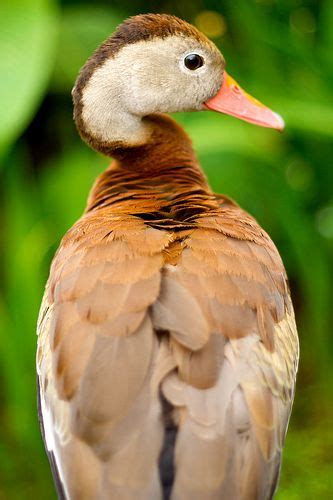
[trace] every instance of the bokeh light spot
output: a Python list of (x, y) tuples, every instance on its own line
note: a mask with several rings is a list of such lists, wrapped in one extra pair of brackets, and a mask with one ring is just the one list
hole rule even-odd
[(317, 228), (320, 234), (326, 238), (331, 239), (333, 239), (333, 206), (331, 205), (320, 209), (317, 213)]
[(287, 181), (291, 188), (297, 191), (305, 191), (310, 188), (311, 184), (313, 180), (313, 170), (310, 165), (301, 159), (297, 158), (290, 161), (287, 165), (285, 173)]
[(313, 14), (310, 9), (304, 7), (300, 7), (300, 8), (293, 10), (290, 15), (290, 24), (293, 29), (299, 33), (303, 34), (307, 34), (312, 33), (316, 31), (316, 20)]
[(227, 30), (227, 26), (225, 18), (220, 14), (218, 12), (205, 10), (201, 12), (197, 15), (195, 19), (195, 23), (199, 30), (201, 31), (209, 37), (216, 38), (224, 35)]

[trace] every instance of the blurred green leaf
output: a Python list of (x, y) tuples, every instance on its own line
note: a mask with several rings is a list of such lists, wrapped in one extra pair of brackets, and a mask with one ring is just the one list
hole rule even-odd
[(332, 463), (333, 451), (333, 438), (332, 427), (329, 421), (324, 421), (321, 427), (315, 426), (309, 429), (299, 429), (291, 427), (287, 437), (282, 471), (287, 471), (282, 475), (278, 491), (274, 500), (309, 500), (320, 499), (324, 500), (332, 498), (333, 488)]
[[(45, 275), (41, 270), (40, 264), (47, 250), (48, 230), (40, 219), (40, 204), (35, 184), (29, 176), (31, 165), (25, 149), (21, 147), (14, 150), (10, 155), (10, 168), (4, 170), (4, 177), (6, 188), (2, 201), (6, 207), (4, 223), (6, 230), (6, 244), (4, 250), (3, 284), (4, 288), (3, 297), (0, 297), (0, 346), (1, 364), (0, 375), (2, 380), (1, 395), (3, 403), (0, 413), (1, 424), (0, 449), (0, 463), (5, 459), (7, 470), (0, 466), (0, 498), (8, 498), (8, 493), (2, 495), (1, 488), (10, 489), (9, 497), (18, 500), (23, 496), (33, 499), (36, 495), (34, 483), (38, 482), (38, 491), (41, 498), (51, 498), (50, 474), (43, 448), (37, 418), (35, 364), (36, 337), (35, 333), (38, 307), (40, 303)], [(34, 453), (34, 459), (29, 461), (26, 457)], [(20, 476), (20, 483), (16, 480)]]
[(49, 231), (49, 245), (59, 242), (59, 235), (62, 236), (69, 228), (81, 215), (85, 207), (89, 191), (95, 179), (107, 166), (110, 162), (110, 159), (96, 153), (82, 143), (77, 144), (79, 145), (66, 150), (64, 155), (53, 160), (48, 163), (42, 173), (39, 180), (39, 197), (41, 202), (43, 219), (51, 231)]
[(1, 76), (0, 83), (0, 107), (1, 111), (0, 130), (0, 156), (13, 141), (21, 134), (33, 115), (46, 89), (47, 84), (54, 62), (57, 25), (57, 12), (53, 0), (2, 0), (1, 4), (0, 27), (0, 72)]
[(73, 86), (79, 70), (93, 52), (115, 29), (118, 24), (124, 19), (120, 14), (115, 13), (113, 9), (105, 9), (100, 6), (88, 5), (79, 5), (64, 8), (63, 14), (60, 26), (60, 33), (56, 64), (52, 81), (52, 87), (53, 91), (58, 92), (69, 91)]
[(321, 103), (292, 100), (285, 96), (274, 106), (279, 109), (286, 122), (286, 126), (303, 132), (319, 134), (333, 139), (333, 108), (332, 101), (328, 101), (325, 105)]
[[(228, 151), (232, 151), (256, 157), (268, 158), (282, 149), (283, 145), (282, 136), (274, 130), (264, 129), (242, 122), (232, 117), (212, 112), (199, 112), (201, 113), (183, 114), (175, 114), (174, 118), (185, 126), (187, 132), (193, 141), (195, 149), (201, 152), (219, 153)], [(209, 126), (209, 133), (207, 133), (207, 126)]]

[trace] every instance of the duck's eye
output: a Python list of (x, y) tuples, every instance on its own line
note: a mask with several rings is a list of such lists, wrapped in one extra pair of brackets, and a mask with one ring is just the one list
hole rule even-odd
[(185, 66), (190, 70), (195, 70), (203, 66), (204, 62), (203, 58), (200, 55), (196, 54), (192, 53), (194, 54), (190, 54), (185, 57), (184, 62)]

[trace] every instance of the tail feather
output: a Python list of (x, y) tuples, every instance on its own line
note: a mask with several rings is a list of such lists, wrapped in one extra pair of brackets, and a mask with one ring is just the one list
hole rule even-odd
[(179, 426), (175, 446), (174, 460), (175, 476), (171, 496), (171, 500), (228, 500), (232, 498), (239, 500), (269, 500), (273, 497), (278, 481), (281, 457), (281, 440), (286, 428), (290, 409), (290, 403), (284, 403), (282, 399), (274, 396), (261, 381), (257, 371), (251, 369), (251, 351), (254, 345), (253, 339), (237, 340), (237, 346), (227, 343), (225, 347), (225, 358), (216, 384), (210, 389), (198, 389), (181, 380), (175, 371), (167, 376), (162, 385), (163, 396), (173, 405), (178, 416)]

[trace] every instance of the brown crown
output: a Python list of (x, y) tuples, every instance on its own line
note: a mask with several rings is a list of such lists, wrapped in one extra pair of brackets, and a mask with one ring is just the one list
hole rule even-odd
[(126, 45), (145, 40), (150, 40), (154, 38), (164, 38), (173, 35), (180, 35), (194, 38), (201, 42), (207, 40), (196, 28), (182, 20), (174, 16), (165, 14), (144, 14), (131, 17), (120, 24), (114, 34), (101, 44), (88, 60), (79, 73), (73, 93), (74, 105), (78, 104), (82, 91), (93, 72), (96, 68), (102, 65), (105, 60), (113, 56)]

